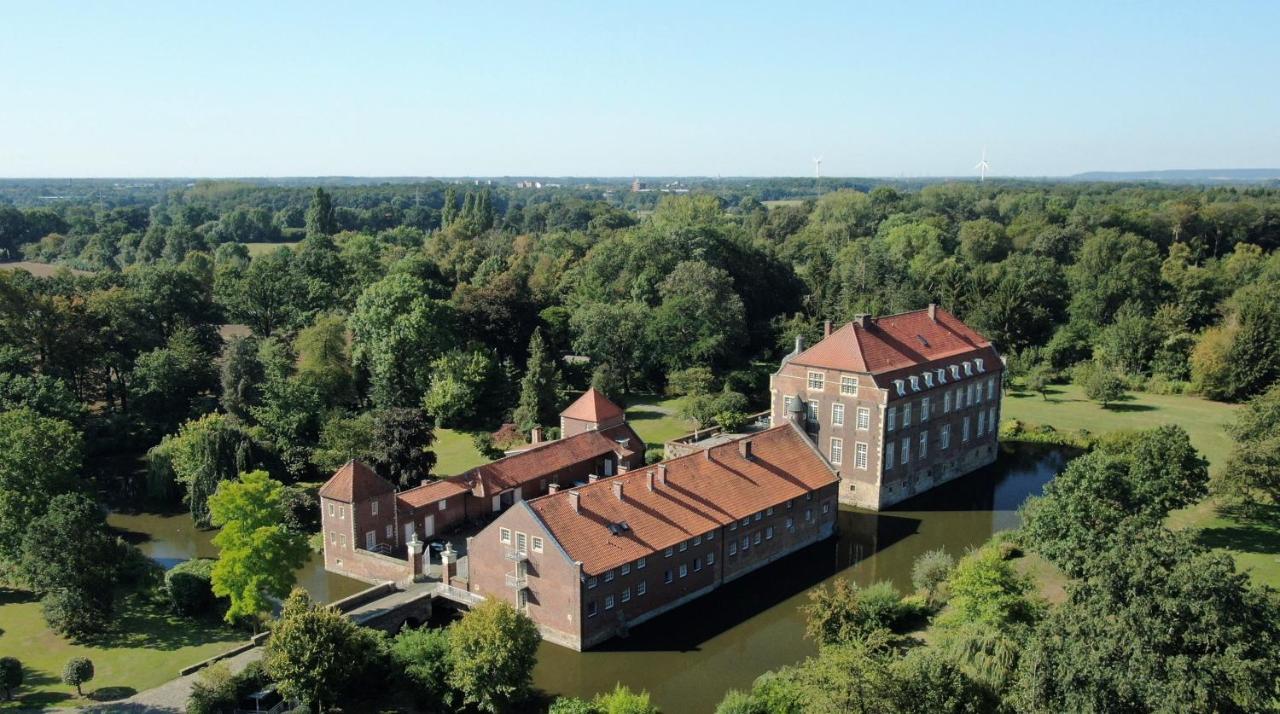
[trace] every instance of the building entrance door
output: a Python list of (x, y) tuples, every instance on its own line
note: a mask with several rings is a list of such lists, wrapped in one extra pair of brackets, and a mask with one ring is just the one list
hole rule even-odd
[(412, 541), (415, 531), (415, 524), (411, 521), (404, 524), (404, 543), (407, 544)]
[(430, 538), (434, 536), (434, 515), (427, 515), (424, 520), (424, 538)]

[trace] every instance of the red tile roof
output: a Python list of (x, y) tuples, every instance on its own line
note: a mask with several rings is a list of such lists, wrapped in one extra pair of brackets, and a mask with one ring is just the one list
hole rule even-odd
[(878, 375), (919, 366), (969, 353), (990, 352), (995, 355), (988, 340), (944, 309), (936, 308), (936, 320), (931, 318), (927, 309), (876, 318), (868, 318), (864, 327), (855, 322), (844, 325), (829, 336), (791, 359), (790, 363), (855, 372), (865, 372)]
[(590, 388), (561, 413), (562, 417), (597, 423), (603, 423), (623, 416), (623, 410), (594, 388)]
[(319, 496), (348, 503), (354, 503), (395, 491), (394, 485), (381, 477), (368, 466), (357, 460), (352, 460), (340, 468), (319, 490)]
[(397, 495), (397, 500), (406, 506), (415, 507), (422, 507), (452, 496), (466, 493), (470, 490), (460, 478), (456, 478), (433, 481), (401, 492)]
[[(597, 574), (655, 552), (837, 481), (837, 476), (803, 435), (788, 423), (751, 436), (753, 458), (742, 457), (737, 440), (665, 462), (666, 484), (660, 484), (655, 472), (653, 492), (647, 488), (647, 470), (656, 470), (656, 465), (574, 489), (529, 500), (527, 504), (573, 560), (582, 562), (585, 573)], [(626, 523), (630, 528), (614, 536), (610, 524)], [(571, 493), (579, 494), (580, 510), (576, 513), (571, 506)], [(617, 483), (623, 487), (622, 501), (614, 495)]]
[[(630, 426), (625, 423), (608, 429), (586, 432), (565, 438), (535, 445), (523, 451), (475, 468), (459, 477), (471, 484), (480, 486), (476, 496), (484, 497), (537, 480), (585, 461), (597, 459), (611, 453), (626, 459), (643, 452), (643, 444)], [(618, 440), (627, 440), (627, 445), (620, 444)]]

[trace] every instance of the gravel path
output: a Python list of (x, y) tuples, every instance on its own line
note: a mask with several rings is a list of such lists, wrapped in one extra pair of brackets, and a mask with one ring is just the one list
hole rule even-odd
[[(97, 714), (139, 714), (164, 713), (168, 714), (185, 712), (188, 699), (194, 682), (199, 675), (199, 672), (177, 678), (157, 687), (144, 691), (126, 699), (85, 708), (79, 711)], [(249, 663), (262, 658), (262, 647), (257, 647), (222, 661), (228, 665), (233, 673), (241, 672)]]

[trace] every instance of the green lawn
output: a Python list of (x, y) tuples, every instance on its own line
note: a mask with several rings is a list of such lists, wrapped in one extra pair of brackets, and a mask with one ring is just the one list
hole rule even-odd
[(479, 453), (473, 444), (471, 432), (441, 428), (435, 430), (436, 440), (434, 447), (437, 458), (435, 473), (445, 477), (460, 474), (472, 468), (490, 461)]
[[(0, 704), (0, 710), (82, 706), (119, 699), (159, 685), (176, 677), (179, 669), (231, 648), (245, 639), (244, 634), (218, 624), (173, 616), (146, 597), (132, 595), (122, 604), (116, 621), (117, 631), (91, 643), (72, 643), (47, 628), (37, 600), (31, 594), (23, 591), (0, 589), (0, 655), (18, 657), (24, 666), (24, 683), (14, 701)], [(83, 686), (86, 698), (76, 697), (74, 688), (60, 684), (61, 671), (65, 663), (74, 656), (88, 657), (95, 666), (95, 678)]]
[(299, 244), (296, 242), (279, 242), (277, 243), (244, 243), (251, 257), (255, 257), (273, 252), (282, 247), (293, 248)]
[[(1192, 396), (1132, 393), (1131, 398), (1108, 409), (1086, 399), (1077, 385), (1053, 385), (1046, 401), (1036, 393), (1012, 391), (1006, 395), (1003, 405), (1003, 419), (1013, 418), (1066, 430), (1086, 429), (1096, 434), (1122, 429), (1142, 429), (1170, 423), (1182, 426), (1188, 433), (1192, 442), (1209, 460), (1211, 471), (1222, 467), (1232, 448), (1232, 441), (1222, 428), (1232, 419), (1238, 406), (1215, 402)], [(1199, 541), (1205, 545), (1232, 554), (1240, 568), (1248, 571), (1256, 582), (1280, 587), (1280, 507), (1265, 508), (1249, 513), (1224, 509), (1212, 498), (1171, 514), (1168, 524), (1174, 528), (1192, 528), (1200, 531)]]
[(685, 435), (693, 431), (693, 423), (676, 415), (677, 403), (678, 399), (665, 399), (658, 395), (634, 395), (629, 399), (630, 405), (626, 410), (627, 419), (637, 434), (645, 441), (648, 448), (661, 448), (666, 441)]

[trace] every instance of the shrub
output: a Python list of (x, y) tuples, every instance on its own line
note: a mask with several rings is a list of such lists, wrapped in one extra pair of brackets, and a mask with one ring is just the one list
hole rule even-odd
[(902, 610), (902, 597), (893, 584), (887, 581), (881, 581), (861, 590), (861, 605), (867, 620), (879, 628), (890, 628), (897, 622)]
[(24, 677), (22, 664), (16, 657), (0, 657), (0, 689), (3, 689), (5, 701), (11, 699), (14, 690), (21, 686)]
[(412, 684), (414, 698), (423, 708), (453, 710), (455, 702), (454, 692), (447, 682), (451, 665), (449, 657), (449, 634), (445, 628), (421, 628), (402, 631), (394, 639), (391, 646), (391, 655), (394, 661), (403, 671), (407, 680)]
[(765, 708), (752, 697), (749, 693), (734, 689), (728, 691), (715, 710), (715, 714), (769, 714)]
[(573, 697), (559, 697), (553, 702), (548, 711), (548, 714), (598, 714), (598, 711), (592, 703), (585, 700)]
[(48, 593), (41, 601), (42, 612), (50, 628), (59, 633), (74, 638), (95, 634), (104, 631), (110, 622), (113, 596), (111, 592), (89, 592), (78, 589), (60, 589)]
[(738, 411), (727, 411), (719, 413), (714, 417), (723, 430), (727, 432), (741, 432), (746, 426), (751, 419), (748, 414)]
[(225, 662), (218, 662), (201, 670), (194, 681), (188, 698), (186, 710), (187, 714), (217, 714), (235, 709), (238, 699), (233, 675)]
[(925, 591), (927, 602), (932, 603), (937, 593), (938, 587), (945, 582), (954, 567), (954, 558), (943, 549), (936, 549), (924, 553), (917, 557), (912, 567), (912, 584), (916, 589)]
[(863, 638), (878, 630), (890, 628), (897, 622), (901, 612), (901, 597), (891, 583), (880, 582), (863, 589), (848, 578), (838, 578), (828, 586), (817, 587), (809, 595), (810, 602), (802, 608), (806, 618), (806, 635), (822, 645), (840, 644)]
[(82, 685), (94, 679), (94, 665), (88, 658), (76, 657), (68, 661), (64, 667), (62, 674), (62, 682), (67, 685), (75, 686), (78, 695), (83, 696)]
[(646, 464), (654, 464), (662, 461), (665, 457), (665, 452), (664, 448), (658, 447), (646, 449), (645, 458)]
[(506, 450), (522, 446), (526, 444), (527, 442), (523, 434), (521, 434), (514, 423), (504, 423), (499, 429), (491, 434), (491, 442), (499, 449)]
[(495, 445), (492, 434), (484, 432), (477, 432), (472, 437), (473, 444), (477, 451), (487, 459), (494, 460), (502, 458), (505, 454), (503, 450)]
[(619, 683), (612, 692), (597, 695), (594, 700), (594, 708), (601, 714), (657, 714), (658, 709), (651, 704), (649, 694), (644, 691), (636, 693)]
[(165, 574), (165, 590), (172, 609), (175, 613), (186, 616), (191, 616), (207, 614), (213, 609), (216, 599), (212, 590), (211, 578), (215, 560), (211, 559), (192, 559), (180, 563)]

